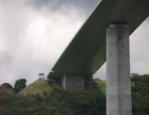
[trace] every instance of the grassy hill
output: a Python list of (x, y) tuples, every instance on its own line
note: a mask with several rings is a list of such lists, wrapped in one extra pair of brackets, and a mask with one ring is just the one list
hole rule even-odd
[(38, 80), (34, 82), (20, 92), (20, 94), (24, 96), (31, 95), (44, 95), (46, 93), (48, 95), (50, 95), (52, 93), (53, 89), (50, 84), (49, 84), (47, 80), (42, 79), (38, 79)]
[(139, 75), (132, 78), (132, 101), (133, 111), (134, 115), (149, 115), (149, 75)]
[[(0, 115), (49, 115), (77, 115), (105, 115), (105, 82), (100, 80), (96, 79), (93, 84), (94, 90), (90, 92), (82, 94), (74, 94), (54, 88), (49, 84), (47, 80), (39, 79), (21, 91), (19, 94), (15, 95), (10, 95), (0, 96), (0, 106), (2, 106), (0, 109)], [(9, 112), (8, 110), (9, 107)]]
[[(12, 93), (0, 93), (0, 115), (106, 115), (106, 101), (105, 94), (106, 96), (105, 87), (105, 81), (99, 80), (100, 79), (95, 79), (93, 83), (94, 90), (87, 93), (79, 94), (68, 93), (68, 92), (56, 89), (49, 84), (47, 80), (39, 79), (24, 89), (18, 94)], [(143, 75), (141, 76), (136, 76), (132, 77), (132, 99), (133, 111), (133, 115), (149, 115), (149, 108), (148, 110), (149, 104), (149, 75)], [(6, 90), (5, 88), (5, 92), (7, 92)]]

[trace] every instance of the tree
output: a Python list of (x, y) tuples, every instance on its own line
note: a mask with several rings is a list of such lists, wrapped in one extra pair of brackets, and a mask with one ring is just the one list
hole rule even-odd
[(4, 83), (0, 86), (2, 87), (12, 89), (12, 86), (8, 83)]
[(133, 73), (132, 72), (131, 77), (135, 77), (140, 75), (137, 73)]
[(26, 87), (26, 79), (20, 79), (15, 82), (14, 90), (17, 94), (19, 92)]

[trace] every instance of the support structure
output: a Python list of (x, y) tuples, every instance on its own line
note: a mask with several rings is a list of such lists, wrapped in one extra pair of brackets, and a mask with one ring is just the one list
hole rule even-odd
[(111, 24), (107, 29), (106, 49), (106, 61), (107, 65), (106, 69), (107, 73), (107, 115), (132, 115), (131, 93), (130, 80), (130, 64), (129, 45), (129, 26), (124, 24)]
[(62, 80), (62, 85), (64, 89), (64, 90), (71, 91), (81, 91), (85, 90), (85, 77), (83, 76), (79, 76), (69, 75), (65, 75)]

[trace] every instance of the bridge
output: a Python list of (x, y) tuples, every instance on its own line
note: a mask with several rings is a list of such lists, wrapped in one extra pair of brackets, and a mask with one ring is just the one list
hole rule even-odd
[(132, 115), (131, 93), (130, 82), (130, 72), (129, 41), (129, 37), (149, 15), (149, 0), (102, 0), (81, 28), (75, 36), (64, 52), (60, 57), (57, 62), (52, 69), (48, 76), (48, 79), (63, 87), (65, 90), (72, 91), (79, 91), (83, 90), (87, 88), (91, 85), (92, 81), (92, 76), (106, 61), (107, 65), (106, 69), (107, 83), (107, 115)]

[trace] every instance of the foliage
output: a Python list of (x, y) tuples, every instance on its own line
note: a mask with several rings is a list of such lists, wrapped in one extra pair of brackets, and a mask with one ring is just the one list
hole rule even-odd
[(52, 88), (51, 86), (50, 88), (48, 81), (43, 79), (38, 79), (38, 80), (31, 84), (20, 92), (20, 94), (24, 96), (29, 95), (47, 95), (51, 93), (53, 89)]
[[(53, 115), (102, 115), (106, 115), (106, 103), (105, 94), (106, 96), (105, 87), (105, 81), (102, 81), (98, 79), (95, 79), (93, 83), (94, 90), (91, 92), (83, 94), (76, 94), (70, 93), (53, 88), (46, 80), (42, 80), (40, 79), (33, 83), (29, 86), (21, 91), (20, 93), (16, 94), (10, 94), (0, 95), (0, 115)], [(149, 108), (149, 75), (144, 75), (142, 76), (136, 76), (132, 77), (132, 95), (133, 111), (133, 115), (148, 115), (149, 113), (148, 106)]]
[(2, 87), (12, 89), (13, 87), (8, 83), (4, 83), (0, 86)]
[(132, 101), (133, 111), (134, 115), (149, 115), (149, 75), (139, 75), (141, 76), (136, 75), (138, 76), (133, 76), (132, 79)]
[[(2, 100), (0, 103), (1, 109), (4, 111), (0, 114), (3, 115), (29, 115), (67, 115), (77, 115), (75, 114), (82, 115), (94, 115), (98, 114), (105, 115), (105, 88), (102, 90), (103, 89), (98, 89), (100, 86), (97, 82), (103, 82), (99, 80), (94, 81), (94, 87), (98, 88), (96, 89), (92, 92), (85, 94), (71, 94), (67, 92), (58, 90), (54, 88), (52, 88), (50, 84), (45, 80), (40, 79), (26, 88), (22, 90), (19, 94), (15, 95), (10, 95), (0, 96), (0, 100)], [(47, 88), (49, 90), (44, 90)], [(104, 85), (104, 82), (103, 84), (100, 85)], [(104, 87), (106, 86), (101, 86), (103, 87)], [(9, 112), (8, 110), (9, 107)]]
[(20, 79), (15, 82), (14, 90), (17, 94), (19, 92), (26, 87), (26, 79)]

